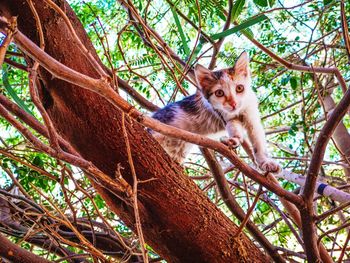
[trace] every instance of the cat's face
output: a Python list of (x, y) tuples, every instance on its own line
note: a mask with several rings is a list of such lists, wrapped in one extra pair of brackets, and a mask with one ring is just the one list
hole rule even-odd
[(249, 67), (249, 58), (247, 53), (243, 52), (237, 60), (234, 67), (217, 71), (211, 71), (200, 65), (196, 65), (195, 70), (196, 79), (204, 97), (209, 101), (213, 108), (229, 114), (238, 114), (242, 108), (242, 106), (249, 102), (249, 95), (252, 94), (251, 85), (251, 77)]

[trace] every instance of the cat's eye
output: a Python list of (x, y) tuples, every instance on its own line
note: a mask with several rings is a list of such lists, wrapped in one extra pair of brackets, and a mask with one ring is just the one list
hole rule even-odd
[(236, 92), (239, 93), (243, 92), (244, 90), (244, 86), (242, 85), (237, 85), (236, 88)]
[(215, 91), (215, 95), (218, 97), (220, 97), (224, 96), (224, 94), (223, 90), (219, 89)]

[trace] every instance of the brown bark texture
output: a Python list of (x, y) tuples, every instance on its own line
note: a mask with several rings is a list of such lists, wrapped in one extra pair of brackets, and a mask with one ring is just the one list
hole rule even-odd
[(24, 249), (8, 240), (6, 237), (1, 234), (0, 235), (0, 260), (2, 263), (1, 258), (3, 258), (7, 259), (11, 262), (22, 263), (48, 263), (51, 262), (34, 254)]
[[(244, 233), (237, 238), (233, 237), (238, 227), (222, 213), (183, 172), (182, 167), (173, 162), (159, 145), (141, 125), (127, 117), (126, 125), (132, 156), (138, 179), (145, 182), (138, 184), (138, 195), (140, 214), (145, 241), (158, 253), (169, 262), (266, 262), (269, 260)], [(41, 91), (42, 101), (58, 132), (84, 157), (113, 178), (119, 170), (126, 181), (132, 185), (132, 177), (122, 130), (122, 112), (115, 108), (104, 99), (96, 94), (55, 78), (40, 67)], [(60, 62), (84, 74), (97, 78), (97, 73), (75, 43), (63, 19), (42, 0), (32, 0), (39, 15), (45, 38), (45, 51)], [(8, 16), (18, 16), (18, 28), (33, 41), (38, 43), (38, 33), (35, 21), (26, 1), (20, 0), (2, 0), (0, 6), (2, 13)], [(93, 182), (96, 189), (110, 207), (131, 229), (135, 230), (135, 221), (132, 207), (119, 199), (104, 187)], [(81, 24), (65, 0), (55, 2), (66, 12), (79, 36), (89, 51), (97, 58), (96, 53)]]

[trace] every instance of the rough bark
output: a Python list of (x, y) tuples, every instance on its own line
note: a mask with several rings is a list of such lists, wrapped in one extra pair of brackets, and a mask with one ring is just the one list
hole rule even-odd
[(0, 261), (2, 257), (11, 261), (11, 262), (24, 263), (48, 263), (51, 262), (47, 260), (36, 255), (31, 252), (28, 251), (9, 241), (6, 237), (1, 234), (0, 235)]
[[(221, 212), (210, 201), (190, 179), (184, 175), (181, 167), (170, 160), (158, 143), (147, 133), (143, 127), (127, 118), (126, 127), (130, 142), (132, 156), (136, 171), (139, 180), (152, 180), (139, 184), (138, 195), (142, 225), (146, 242), (152, 246), (159, 254), (170, 262), (267, 262), (267, 257), (245, 235), (241, 235), (238, 240), (233, 237), (237, 227)], [(122, 133), (121, 118), (121, 111), (112, 107), (106, 100), (93, 93), (52, 77), (48, 72), (40, 68), (40, 76), (43, 83), (41, 93), (44, 105), (60, 134), (75, 147), (80, 154), (110, 176), (114, 178), (118, 167), (122, 167), (121, 172), (123, 177), (131, 184), (132, 178), (126, 152), (126, 148)], [(41, 0), (35, 0), (34, 3), (41, 20), (45, 37), (45, 51), (53, 57), (68, 66), (80, 72), (93, 77), (98, 77), (97, 73), (75, 44), (63, 20)], [(10, 15), (18, 15), (18, 23), (19, 29), (38, 44), (37, 31), (34, 20), (26, 1), (18, 0), (3, 0), (1, 4), (3, 13)], [(109, 207), (131, 228), (135, 230), (133, 210), (104, 188), (95, 184), (96, 189), (106, 201)], [(77, 33), (91, 53), (96, 56), (95, 51), (80, 23), (71, 9), (64, 1), (55, 1), (60, 3), (62, 9), (66, 11)]]

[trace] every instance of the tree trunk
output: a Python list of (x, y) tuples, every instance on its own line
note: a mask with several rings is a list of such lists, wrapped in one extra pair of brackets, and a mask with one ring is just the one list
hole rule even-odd
[[(126, 117), (126, 127), (137, 176), (140, 181), (150, 180), (139, 184), (138, 193), (141, 222), (146, 242), (160, 255), (170, 262), (267, 262), (267, 257), (243, 234), (237, 238), (233, 237), (238, 227), (220, 211), (183, 172), (182, 167), (173, 162), (159, 145), (142, 126)], [(111, 105), (104, 99), (96, 94), (55, 78), (40, 67), (40, 77), (42, 81), (41, 95), (43, 103), (59, 133), (86, 159), (92, 162), (100, 169), (113, 178), (120, 167), (121, 174), (128, 183), (132, 185), (132, 178), (122, 131), (122, 112)], [(45, 39), (45, 51), (60, 62), (84, 74), (97, 78), (98, 74), (75, 43), (63, 19), (42, 0), (32, 0), (40, 17)], [(18, 28), (32, 40), (38, 44), (38, 32), (35, 21), (26, 1), (20, 0), (2, 0), (0, 7), (3, 13), (18, 17)], [(108, 190), (92, 182), (98, 192), (112, 209), (131, 229), (135, 230), (135, 223), (133, 209), (120, 200)], [(69, 17), (77, 34), (91, 53), (96, 57), (96, 53), (82, 26), (69, 6), (64, 0), (56, 1)]]

